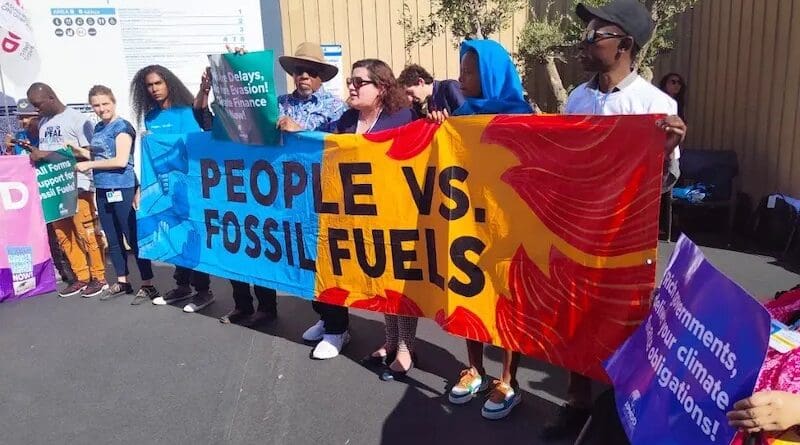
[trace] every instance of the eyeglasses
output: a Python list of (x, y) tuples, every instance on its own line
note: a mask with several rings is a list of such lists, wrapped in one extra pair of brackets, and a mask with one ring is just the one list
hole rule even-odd
[(584, 43), (593, 44), (602, 40), (613, 38), (624, 38), (629, 37), (628, 35), (602, 31), (598, 31), (594, 29), (588, 29), (584, 34), (583, 39)]
[(357, 90), (364, 86), (368, 84), (377, 85), (376, 81), (366, 80), (359, 77), (351, 77), (353, 78), (348, 78), (347, 77), (346, 82), (348, 86), (352, 84), (355, 89)]
[(313, 68), (300, 66), (295, 68), (292, 74), (295, 76), (300, 76), (304, 74), (308, 74), (308, 76), (314, 78), (319, 77), (319, 71)]

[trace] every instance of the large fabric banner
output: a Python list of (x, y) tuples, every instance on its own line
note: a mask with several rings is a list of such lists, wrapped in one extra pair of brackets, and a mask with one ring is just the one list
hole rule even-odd
[(517, 350), (599, 379), (607, 379), (601, 365), (647, 315), (654, 281), (664, 134), (654, 125), (659, 116), (602, 117), (524, 116), (475, 116), (450, 119), (440, 127), (421, 120), (398, 129), (367, 135), (331, 135), (313, 132), (284, 136), (284, 146), (254, 147), (212, 140), (208, 134), (148, 136), (143, 140), (143, 188), (139, 219), (140, 248), (142, 256), (288, 292), (300, 297), (369, 310), (435, 319), (449, 333)]
[(280, 135), (276, 125), (279, 114), (274, 79), (274, 59), (272, 50), (241, 54), (222, 54), (209, 56), (215, 102), (211, 104), (216, 116), (213, 132), (215, 138), (256, 145), (277, 143)]
[(61, 219), (72, 216), (76, 213), (78, 193), (75, 167), (76, 161), (74, 156), (67, 148), (48, 153), (47, 157), (36, 163), (37, 178), (45, 221), (49, 223)]
[(607, 370), (613, 381), (620, 418), (632, 445), (711, 444), (729, 444), (737, 432), (728, 425), (726, 413), (732, 409), (734, 403), (751, 395), (767, 350), (771, 317), (764, 307), (707, 261), (698, 247), (683, 235), (678, 242), (649, 316), (641, 326), (608, 361)]
[(55, 273), (47, 242), (47, 233), (40, 203), (36, 173), (28, 156), (1, 156), (0, 161), (0, 302), (17, 300), (55, 290)]

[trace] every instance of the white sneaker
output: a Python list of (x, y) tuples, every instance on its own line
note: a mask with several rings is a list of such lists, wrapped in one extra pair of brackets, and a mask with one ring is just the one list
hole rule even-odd
[(350, 336), (348, 332), (338, 335), (324, 334), (322, 339), (313, 350), (312, 355), (314, 359), (324, 360), (333, 358), (339, 355), (342, 349), (350, 340)]
[(324, 326), (324, 321), (320, 320), (305, 331), (302, 336), (303, 340), (310, 342), (314, 342), (322, 340), (325, 331)]
[(210, 291), (198, 292), (194, 297), (192, 302), (186, 305), (183, 309), (184, 312), (189, 313), (194, 313), (199, 311), (213, 303), (215, 300), (214, 294)]

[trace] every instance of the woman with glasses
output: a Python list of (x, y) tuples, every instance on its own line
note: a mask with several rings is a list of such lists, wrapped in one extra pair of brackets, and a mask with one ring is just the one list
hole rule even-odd
[(684, 119), (684, 109), (685, 101), (686, 83), (682, 76), (677, 73), (669, 73), (662, 78), (659, 84), (659, 88), (666, 93), (676, 101), (678, 105), (678, 116)]
[[(415, 120), (417, 116), (408, 106), (408, 100), (390, 68), (385, 62), (375, 59), (365, 59), (353, 63), (351, 75), (347, 80), (349, 109), (336, 121), (330, 124), (330, 132), (342, 134), (367, 134), (402, 126)], [(391, 363), (382, 378), (388, 380), (398, 373), (403, 374), (413, 367), (412, 354), (417, 322), (417, 318), (386, 315), (386, 342), (369, 358), (377, 363), (384, 363), (390, 358)], [(348, 332), (349, 316), (347, 308), (314, 301), (313, 308), (320, 316), (320, 321), (306, 331), (302, 338), (311, 338), (315, 334), (322, 333), (322, 339), (313, 350), (312, 357), (318, 359), (328, 359), (338, 356), (343, 346), (349, 342), (350, 336)]]

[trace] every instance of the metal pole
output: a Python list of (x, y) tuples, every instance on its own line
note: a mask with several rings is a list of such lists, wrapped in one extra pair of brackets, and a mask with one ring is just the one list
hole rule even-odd
[[(9, 97), (7, 96), (4, 81), (4, 76), (2, 72), (2, 68), (0, 66), (0, 90), (2, 91), (3, 99), (3, 104), (5, 112), (5, 116), (7, 127), (7, 131), (13, 138), (14, 134), (12, 125), (12, 121), (9, 117), (9, 107), (7, 99)], [(6, 149), (3, 145), (0, 149), (4, 154)]]
[[(7, 100), (8, 96), (6, 92), (4, 81), (4, 76), (2, 72), (2, 68), (0, 65), (0, 90), (2, 90), (3, 97), (4, 107), (6, 118), (10, 117), (9, 116), (9, 106)], [(12, 127), (9, 120), (7, 120), (9, 132), (12, 130)]]

